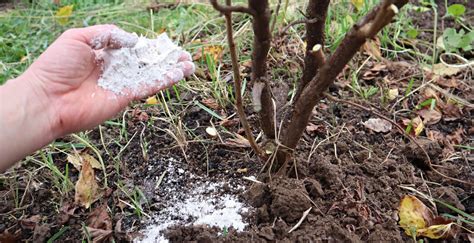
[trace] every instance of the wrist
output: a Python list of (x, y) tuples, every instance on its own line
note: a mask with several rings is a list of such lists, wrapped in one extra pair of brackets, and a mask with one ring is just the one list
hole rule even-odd
[(16, 105), (14, 107), (16, 115), (12, 115), (12, 120), (9, 122), (16, 122), (16, 127), (22, 129), (17, 133), (23, 133), (27, 132), (32, 135), (36, 135), (35, 139), (40, 143), (45, 143), (40, 146), (43, 146), (52, 141), (57, 137), (58, 132), (53, 123), (54, 113), (53, 107), (50, 100), (43, 87), (41, 82), (33, 75), (27, 71), (25, 73), (18, 77), (9, 81), (5, 85), (5, 91), (9, 100), (7, 104), (11, 103)]

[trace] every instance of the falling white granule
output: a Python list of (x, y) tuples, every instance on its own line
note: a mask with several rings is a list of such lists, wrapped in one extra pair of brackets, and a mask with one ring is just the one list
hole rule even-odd
[[(150, 39), (143, 37), (138, 37), (138, 40), (134, 47), (114, 49), (110, 48), (105, 48), (99, 53), (98, 58), (103, 60), (103, 72), (98, 82), (99, 86), (118, 94), (122, 94), (125, 92), (131, 92), (139, 95), (146, 87), (155, 86), (168, 86), (170, 81), (164, 78), (165, 73), (177, 68), (178, 60), (183, 51), (169, 39), (165, 32), (154, 39)], [(130, 38), (128, 35), (123, 38)]]

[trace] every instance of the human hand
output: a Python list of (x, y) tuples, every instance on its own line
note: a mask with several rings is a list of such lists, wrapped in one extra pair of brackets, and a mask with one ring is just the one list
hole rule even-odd
[[(119, 95), (98, 87), (97, 82), (101, 73), (101, 66), (96, 57), (96, 50), (106, 47), (110, 48), (133, 47), (138, 39), (136, 35), (129, 34), (112, 25), (99, 25), (86, 28), (72, 29), (62, 34), (30, 67), (21, 77), (38, 96), (37, 102), (43, 102), (50, 112), (48, 121), (55, 138), (69, 133), (92, 128), (115, 115), (134, 99), (141, 98), (134, 93)], [(194, 69), (190, 55), (183, 51), (181, 60), (180, 70), (173, 70), (164, 76), (166, 80), (156, 80), (156, 86), (150, 87), (144, 87), (144, 92), (140, 92), (141, 96), (147, 96), (176, 83), (185, 76), (190, 75)], [(118, 40), (123, 39), (123, 35), (129, 35), (127, 43)]]

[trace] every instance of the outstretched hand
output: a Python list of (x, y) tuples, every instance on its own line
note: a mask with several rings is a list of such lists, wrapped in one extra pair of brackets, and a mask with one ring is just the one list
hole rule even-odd
[[(92, 128), (113, 116), (126, 107), (129, 102), (139, 97), (134, 94), (119, 95), (101, 88), (97, 84), (101, 71), (101, 66), (96, 57), (96, 50), (103, 48), (112, 48), (133, 47), (139, 38), (112, 25), (98, 25), (92, 27), (68, 30), (64, 33), (31, 65), (26, 74), (32, 77), (28, 79), (32, 88), (37, 89), (49, 100), (45, 101), (51, 106), (55, 114), (51, 119), (52, 127), (58, 130), (59, 136), (69, 133)], [(184, 74), (191, 75), (193, 68), (190, 55), (183, 51), (181, 61), (183, 65), (178, 65), (183, 70), (174, 70), (175, 74), (165, 75), (168, 80), (158, 80), (156, 86), (147, 88), (141, 94), (145, 96), (153, 94), (166, 87), (157, 85), (161, 82), (172, 85), (182, 79)], [(126, 42), (120, 41), (124, 35), (129, 35)]]
[[(101, 65), (97, 58), (98, 50), (104, 48), (116, 48), (133, 47), (138, 40), (137, 36), (123, 31), (112, 25), (98, 25), (85, 28), (71, 29), (63, 33), (28, 69), (24, 74), (0, 87), (0, 162), (0, 172), (6, 169), (14, 162), (42, 147), (57, 138), (69, 133), (92, 128), (112, 117), (127, 106), (130, 101), (145, 96), (151, 95), (174, 84), (184, 77), (189, 75), (195, 70), (189, 53), (183, 51), (175, 68), (164, 75), (164, 80), (156, 80), (156, 86), (144, 87), (139, 97), (134, 93), (116, 94), (110, 91), (105, 90), (98, 86), (98, 82), (101, 72)], [(122, 42), (124, 35), (130, 37)]]

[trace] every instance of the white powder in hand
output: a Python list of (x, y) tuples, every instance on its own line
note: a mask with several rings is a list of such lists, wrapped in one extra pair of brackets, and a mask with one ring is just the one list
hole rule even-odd
[(103, 60), (103, 73), (98, 81), (98, 85), (117, 94), (124, 94), (130, 92), (135, 95), (145, 95), (150, 87), (165, 87), (170, 85), (171, 80), (164, 77), (167, 72), (177, 68), (178, 61), (183, 52), (180, 47), (174, 44), (164, 32), (155, 39), (150, 39), (143, 37), (138, 37), (137, 43), (132, 48), (122, 48), (118, 49), (106, 48), (99, 52), (98, 58)]

